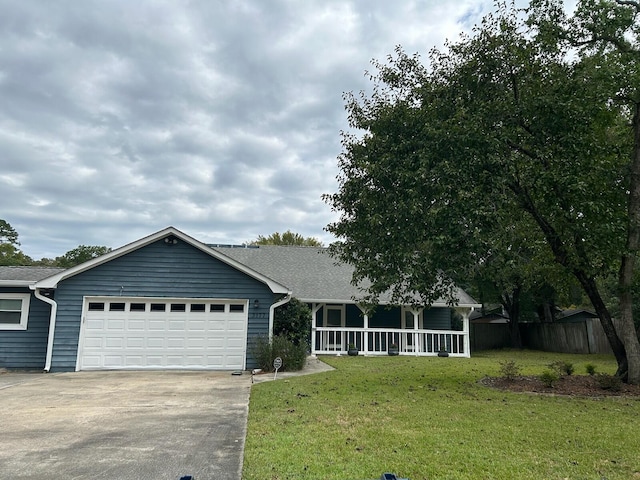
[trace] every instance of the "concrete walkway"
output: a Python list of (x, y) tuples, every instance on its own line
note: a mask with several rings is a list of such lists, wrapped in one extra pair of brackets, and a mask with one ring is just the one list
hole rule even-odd
[(302, 370), (290, 372), (279, 372), (276, 377), (273, 372), (269, 373), (260, 373), (253, 376), (253, 383), (258, 383), (289, 378), (303, 375), (307, 375), (317, 373), (334, 370), (334, 368), (323, 362), (313, 355), (307, 358), (305, 366)]

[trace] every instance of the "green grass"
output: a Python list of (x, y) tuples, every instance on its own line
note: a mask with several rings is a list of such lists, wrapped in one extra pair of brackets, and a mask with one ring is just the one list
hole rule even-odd
[(498, 376), (501, 361), (513, 359), (521, 366), (523, 375), (541, 374), (553, 360), (573, 362), (576, 374), (585, 375), (587, 363), (595, 365), (598, 372), (614, 373), (615, 361), (607, 356), (558, 354), (524, 351), (479, 352), (469, 359), (398, 357), (322, 357), (335, 371), (258, 384), (252, 387), (243, 474), (243, 479), (325, 479), (358, 480), (377, 479), (385, 471), (412, 479), (626, 479), (640, 478), (640, 400), (629, 398), (590, 399), (501, 392), (480, 385), (477, 381), (487, 375)]

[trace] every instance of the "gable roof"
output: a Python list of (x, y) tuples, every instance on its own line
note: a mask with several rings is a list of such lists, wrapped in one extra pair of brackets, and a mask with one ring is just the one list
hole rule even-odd
[(63, 271), (63, 268), (53, 267), (27, 266), (0, 266), (0, 286), (28, 286), (33, 284), (40, 280)]
[(56, 288), (59, 282), (120, 257), (162, 239), (182, 241), (223, 262), (253, 278), (264, 283), (271, 289), (273, 293), (282, 294), (291, 293), (284, 285), (221, 253), (212, 249), (205, 244), (187, 235), (173, 227), (168, 227), (162, 230), (121, 247), (103, 255), (68, 269), (54, 274), (35, 283), (31, 288)]
[[(364, 284), (355, 287), (351, 282), (354, 268), (350, 265), (341, 263), (331, 256), (326, 248), (297, 246), (279, 246), (271, 245), (249, 246), (218, 246), (210, 247), (240, 262), (287, 286), (295, 297), (302, 301), (309, 302), (344, 303), (355, 303), (355, 299), (362, 297)], [(456, 297), (460, 306), (480, 306), (477, 302), (460, 288), (456, 287)], [(390, 294), (380, 296), (380, 304), (390, 304)], [(445, 300), (439, 300), (433, 304), (438, 307), (447, 305)]]

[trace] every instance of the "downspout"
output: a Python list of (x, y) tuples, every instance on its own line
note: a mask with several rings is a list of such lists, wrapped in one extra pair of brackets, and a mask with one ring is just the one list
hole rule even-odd
[(289, 291), (286, 296), (282, 299), (275, 303), (270, 306), (269, 315), (269, 341), (271, 341), (273, 336), (274, 314), (276, 308), (287, 303), (291, 300), (293, 292)]
[(57, 303), (52, 299), (42, 295), (39, 288), (36, 288), (34, 292), (35, 297), (51, 306), (50, 323), (49, 328), (47, 348), (46, 355), (46, 359), (44, 369), (45, 372), (49, 372), (51, 367), (52, 359), (53, 348), (53, 344), (55, 332), (55, 327), (57, 312)]

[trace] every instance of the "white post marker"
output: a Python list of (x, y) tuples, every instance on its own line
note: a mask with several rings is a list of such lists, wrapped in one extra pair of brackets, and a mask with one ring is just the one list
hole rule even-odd
[(276, 357), (274, 360), (273, 364), (275, 371), (274, 376), (274, 380), (276, 379), (278, 371), (282, 366), (283, 363), (281, 357)]

